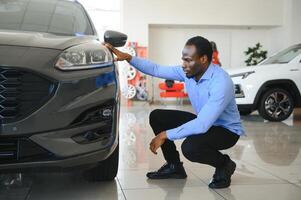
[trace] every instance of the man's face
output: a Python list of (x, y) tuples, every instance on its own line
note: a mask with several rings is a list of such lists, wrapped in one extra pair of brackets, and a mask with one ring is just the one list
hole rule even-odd
[(183, 68), (183, 69), (185, 73), (188, 78), (197, 77), (204, 73), (204, 59), (208, 60), (206, 56), (198, 56), (196, 47), (193, 45), (186, 45), (183, 50), (182, 52)]

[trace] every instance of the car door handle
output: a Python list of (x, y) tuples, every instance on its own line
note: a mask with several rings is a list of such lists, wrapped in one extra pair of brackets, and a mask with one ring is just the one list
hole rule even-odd
[(299, 71), (299, 69), (290, 69), (290, 71)]

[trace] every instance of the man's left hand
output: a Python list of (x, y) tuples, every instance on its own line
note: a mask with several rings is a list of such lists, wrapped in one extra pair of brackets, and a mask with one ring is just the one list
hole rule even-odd
[(161, 147), (161, 146), (165, 141), (167, 138), (167, 136), (166, 131), (164, 131), (160, 133), (154, 138), (153, 138), (150, 144), (150, 150), (155, 154), (157, 154), (157, 152), (156, 152), (159, 147)]

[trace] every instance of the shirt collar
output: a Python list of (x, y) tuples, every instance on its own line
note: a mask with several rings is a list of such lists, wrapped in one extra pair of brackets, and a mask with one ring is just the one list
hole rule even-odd
[(211, 79), (214, 72), (214, 68), (213, 64), (210, 64), (207, 69), (198, 82), (201, 82), (201, 80), (206, 80)]

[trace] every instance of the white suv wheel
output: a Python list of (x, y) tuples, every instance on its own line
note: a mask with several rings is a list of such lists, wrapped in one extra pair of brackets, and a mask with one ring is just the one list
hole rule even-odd
[(285, 90), (278, 88), (274, 89), (272, 89), (265, 92), (260, 101), (259, 109), (259, 112), (264, 119), (271, 121), (281, 121), (287, 119), (291, 114), (293, 110), (294, 105), (293, 104), (293, 99), (289, 92)]

